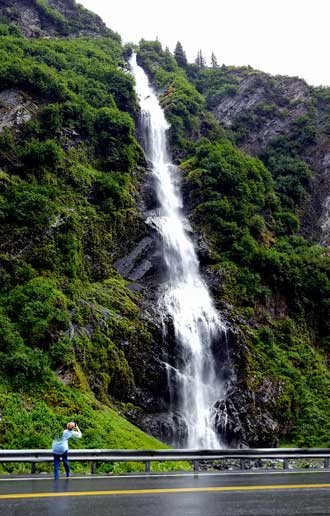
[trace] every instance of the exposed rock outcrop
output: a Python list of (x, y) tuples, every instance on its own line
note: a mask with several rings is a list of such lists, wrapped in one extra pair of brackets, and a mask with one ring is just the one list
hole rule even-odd
[(84, 8), (82, 5), (78, 4), (73, 0), (49, 0), (49, 2), (41, 0), (0, 0), (0, 8), (3, 18), (13, 23), (28, 37), (87, 36), (105, 36), (112, 32), (106, 26), (100, 17)]
[(328, 135), (322, 132), (321, 113), (315, 106), (315, 99), (313, 95), (313, 88), (307, 85), (305, 81), (298, 78), (279, 76), (274, 77), (264, 73), (251, 71), (244, 69), (233, 69), (231, 73), (238, 82), (238, 90), (236, 94), (223, 97), (213, 110), (214, 115), (225, 128), (235, 130), (239, 128), (240, 119), (247, 116), (251, 116), (251, 125), (238, 144), (244, 151), (254, 156), (260, 156), (265, 151), (266, 147), (277, 139), (290, 136), (295, 122), (301, 117), (308, 115), (316, 128), (316, 137), (314, 143), (308, 143), (302, 151), (301, 156), (315, 173), (310, 195), (305, 200), (301, 208), (302, 234), (306, 237), (327, 246), (330, 244), (329, 210), (330, 182), (330, 141)]
[(13, 89), (3, 90), (0, 94), (0, 133), (5, 128), (9, 128), (16, 129), (23, 124), (29, 121), (37, 112), (39, 108), (35, 102), (20, 91)]

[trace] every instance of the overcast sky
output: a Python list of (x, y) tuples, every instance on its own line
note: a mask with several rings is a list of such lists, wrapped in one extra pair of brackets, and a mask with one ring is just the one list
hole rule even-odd
[(198, 0), (113, 0), (78, 0), (86, 7), (100, 15), (108, 26), (120, 34), (125, 42), (138, 42), (141, 38), (154, 40), (157, 36), (164, 48), (167, 44), (172, 52), (177, 41), (181, 42), (189, 60), (193, 62), (199, 48), (208, 62), (213, 50), (219, 64), (234, 65), (250, 65), (255, 68), (270, 73), (302, 77), (313, 85), (330, 85), (330, 0)]

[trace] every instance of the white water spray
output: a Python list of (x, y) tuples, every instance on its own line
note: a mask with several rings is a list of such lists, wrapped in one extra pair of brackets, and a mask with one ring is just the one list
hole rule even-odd
[(192, 243), (185, 231), (188, 223), (181, 211), (182, 201), (177, 185), (177, 169), (171, 161), (166, 147), (166, 132), (169, 126), (155, 94), (150, 86), (146, 75), (142, 68), (137, 65), (135, 54), (130, 63), (136, 82), (136, 89), (140, 103), (143, 127), (147, 135), (146, 154), (152, 165), (152, 169), (156, 182), (157, 197), (160, 205), (159, 216), (153, 218), (153, 225), (157, 227), (163, 242), (164, 259), (167, 267), (167, 280), (164, 286), (164, 292), (160, 300), (160, 312), (172, 318), (176, 339), (181, 349), (181, 356), (175, 368), (169, 366), (175, 378), (176, 397), (178, 401), (177, 409), (184, 419), (187, 429), (186, 446), (190, 448), (218, 448), (221, 444), (219, 438), (214, 429), (212, 418), (212, 408), (215, 402), (224, 396), (224, 390), (215, 372), (212, 345), (225, 329), (214, 307), (208, 290), (200, 275), (198, 260)]

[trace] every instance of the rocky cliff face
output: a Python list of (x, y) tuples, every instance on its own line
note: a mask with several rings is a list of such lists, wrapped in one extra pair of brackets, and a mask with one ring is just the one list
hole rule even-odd
[(82, 36), (105, 36), (112, 32), (106, 26), (100, 17), (89, 11), (82, 6), (71, 0), (50, 0), (49, 2), (42, 0), (20, 0), (19, 2), (14, 0), (1, 0), (0, 5), (1, 15), (3, 19), (15, 24), (27, 37), (48, 37), (69, 36), (73, 37)]
[[(65, 305), (61, 319), (53, 321), (51, 311), (39, 314), (46, 337), (35, 337), (35, 349), (50, 357), (59, 380), (68, 387), (89, 388), (99, 401), (114, 399), (129, 405), (120, 407), (132, 421), (148, 432), (169, 442), (185, 430), (177, 414), (169, 416), (170, 402), (164, 358), (171, 362), (178, 352), (170, 321), (166, 321), (167, 336), (156, 307), (164, 272), (161, 243), (151, 223), (157, 207), (152, 177), (134, 138), (134, 124), (129, 115), (137, 117), (133, 87), (123, 68), (119, 39), (115, 34), (107, 47), (98, 37), (110, 34), (100, 19), (69, 0), (0, 1), (3, 16), (17, 25), (8, 30), (17, 35), (17, 26), (27, 36), (42, 40), (32, 42), (20, 37), (16, 41), (17, 49), (25, 48), (26, 66), (5, 68), (11, 80), (0, 92), (0, 190), (5, 199), (0, 230), (0, 280), (10, 304), (8, 313), (30, 347), (30, 331), (23, 320), (16, 321), (22, 295), (28, 307), (37, 295), (46, 303), (48, 294)], [(232, 148), (224, 162), (212, 163), (191, 171), (190, 183), (185, 181), (185, 207), (198, 227), (194, 237), (203, 275), (214, 295), (215, 301), (230, 329), (215, 345), (216, 365), (219, 375), (227, 380), (227, 399), (215, 402), (214, 416), (218, 429), (231, 445), (271, 446), (291, 431), (280, 412), (291, 411), (292, 390), (285, 375), (300, 375), (300, 356), (314, 357), (302, 344), (304, 327), (295, 333), (283, 324), (291, 316), (287, 297), (276, 287), (270, 292), (268, 271), (258, 280), (259, 271), (233, 262), (219, 260), (233, 227), (244, 223), (239, 207), (233, 208), (235, 196), (226, 203), (213, 204), (214, 213), (199, 226), (193, 212), (204, 195), (217, 201), (223, 193), (223, 181), (217, 177), (222, 166), (229, 171), (227, 178), (241, 205), (258, 168), (254, 162), (250, 177), (243, 178), (248, 164)], [(292, 152), (312, 168), (314, 175), (309, 195), (296, 207), (302, 219), (302, 233), (312, 239), (329, 245), (330, 180), (329, 102), (303, 81), (295, 78), (274, 77), (248, 69), (229, 69), (222, 72), (238, 86), (212, 104), (214, 114), (230, 137), (247, 153), (264, 159), (270, 149)], [(182, 109), (181, 101), (192, 106), (193, 117), (190, 129), (198, 127), (197, 119), (201, 115), (214, 141), (223, 137), (218, 125), (205, 116), (202, 98), (191, 84), (180, 100), (181, 75), (174, 89), (172, 74), (166, 107), (178, 109), (172, 123), (177, 129), (189, 122), (189, 111)], [(268, 207), (250, 217), (252, 250), (258, 245), (266, 251), (258, 257), (274, 266), (268, 254), (276, 241), (276, 232), (271, 221), (273, 215)], [(214, 243), (224, 226), (221, 220), (213, 236), (206, 238), (203, 230), (215, 219), (225, 215), (237, 209), (238, 224), (227, 225), (227, 236), (218, 248)], [(270, 351), (281, 366), (279, 373), (252, 361), (262, 360)], [(185, 144), (192, 153), (196, 138), (204, 135), (203, 130), (191, 131)], [(236, 252), (249, 259), (250, 247), (241, 247), (234, 241)], [(44, 281), (49, 276), (63, 292), (63, 297)], [(303, 282), (297, 272), (301, 262), (294, 269), (298, 295)], [(286, 249), (276, 261), (275, 275), (281, 278), (281, 261)], [(79, 42), (84, 60), (79, 52), (71, 62), (69, 57)], [(92, 61), (99, 52), (104, 53), (95, 72)], [(96, 40), (64, 40), (78, 36), (96, 36)], [(234, 306), (241, 289), (248, 300)], [(264, 327), (265, 331), (255, 346), (250, 341)], [(56, 53), (61, 45), (67, 59), (61, 62)], [(197, 116), (191, 94), (200, 104)], [(325, 346), (328, 342), (323, 334), (317, 345)], [(49, 36), (63, 37), (61, 41), (52, 42)], [(162, 66), (168, 66), (171, 56), (167, 55)], [(90, 48), (96, 41), (99, 45), (93, 54)], [(113, 50), (113, 60), (103, 65)], [(189, 175), (189, 165), (183, 175)]]
[(328, 246), (330, 242), (329, 224), (330, 168), (330, 142), (327, 129), (324, 128), (324, 113), (315, 96), (315, 89), (307, 85), (305, 81), (298, 78), (294, 78), (278, 76), (274, 77), (261, 72), (256, 72), (250, 69), (234, 69), (227, 72), (239, 84), (235, 94), (225, 95), (217, 105), (213, 107), (213, 112), (218, 121), (227, 129), (235, 134), (238, 146), (249, 154), (260, 158), (269, 146), (284, 138), (294, 138), (296, 124), (307, 117), (315, 130), (315, 138), (311, 141), (306, 141), (299, 150), (299, 154), (314, 171), (313, 182), (310, 195), (306, 198), (301, 207), (302, 234), (308, 238)]
[(5, 128), (10, 128), (17, 131), (22, 125), (32, 119), (36, 114), (39, 108), (37, 104), (30, 98), (18, 90), (12, 89), (10, 90), (4, 90), (0, 92), (0, 133)]
[[(185, 425), (181, 418), (180, 414), (172, 411), (168, 380), (168, 372), (164, 363), (175, 363), (179, 352), (170, 320), (162, 321), (158, 308), (158, 300), (161, 293), (165, 267), (162, 252), (162, 242), (150, 223), (155, 212), (157, 203), (152, 176), (147, 171), (139, 195), (140, 212), (145, 222), (145, 232), (141, 239), (131, 246), (129, 253), (121, 256), (114, 264), (118, 271), (129, 283), (129, 288), (141, 296), (140, 306), (143, 319), (148, 327), (152, 336), (152, 344), (147, 350), (140, 349), (138, 363), (134, 368), (136, 383), (129, 399), (134, 405), (129, 407), (125, 413), (129, 420), (148, 433), (170, 444), (185, 436)], [(190, 234), (198, 254), (204, 279), (217, 300), (217, 307), (228, 326), (228, 330), (214, 345), (214, 350), (217, 372), (227, 387), (226, 401), (219, 399), (213, 408), (217, 431), (229, 446), (263, 446), (268, 447), (277, 445), (279, 426), (273, 412), (282, 393), (280, 383), (266, 379), (256, 387), (247, 375), (247, 364), (249, 360), (249, 352), (245, 336), (240, 327), (246, 323), (234, 316), (234, 307), (222, 300), (221, 277), (212, 270), (214, 259), (208, 245), (199, 232)], [(145, 372), (140, 379), (138, 370), (139, 367)]]
[(225, 97), (213, 110), (216, 117), (224, 127), (230, 129), (235, 127), (241, 116), (250, 113), (255, 115), (262, 114), (262, 106), (269, 106), (264, 117), (260, 116), (253, 127), (242, 139), (241, 148), (251, 155), (260, 155), (270, 142), (279, 136), (283, 136), (290, 133), (292, 123), (299, 117), (305, 115), (308, 111), (311, 98), (310, 88), (303, 80), (286, 77), (275, 78), (263, 73), (251, 73), (244, 76), (238, 72), (234, 74), (238, 79), (240, 85), (235, 96)]

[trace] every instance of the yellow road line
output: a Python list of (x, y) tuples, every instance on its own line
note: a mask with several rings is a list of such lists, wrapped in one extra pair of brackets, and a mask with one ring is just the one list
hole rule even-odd
[(211, 487), (189, 488), (173, 488), (151, 489), (112, 490), (98, 491), (56, 492), (40, 493), (0, 494), (0, 499), (21, 499), (34, 498), (57, 497), (102, 496), (114, 495), (151, 494), (181, 493), (210, 492), (248, 491), (290, 489), (311, 489), (330, 488), (330, 483), (325, 484), (310, 484), (268, 485), (246, 486), (231, 486)]

